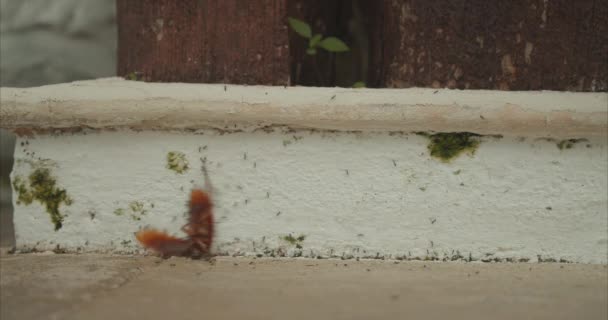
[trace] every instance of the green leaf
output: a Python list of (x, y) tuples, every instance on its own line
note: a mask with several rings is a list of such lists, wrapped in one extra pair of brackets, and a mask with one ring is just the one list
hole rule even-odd
[(365, 82), (361, 81), (357, 81), (359, 82), (354, 83), (352, 87), (355, 88), (365, 88), (366, 86)]
[(333, 37), (327, 37), (320, 42), (320, 46), (326, 50), (332, 52), (342, 52), (349, 51), (349, 48), (344, 42), (337, 38)]
[(310, 55), (315, 55), (317, 51), (315, 48), (308, 48), (306, 51), (307, 54)]
[(300, 35), (306, 38), (310, 39), (312, 36), (310, 25), (305, 22), (302, 21), (294, 18), (288, 18), (288, 20), (289, 24), (294, 31)]
[(322, 38), (322, 36), (321, 34), (317, 34), (309, 40), (309, 48), (315, 48), (319, 42)]

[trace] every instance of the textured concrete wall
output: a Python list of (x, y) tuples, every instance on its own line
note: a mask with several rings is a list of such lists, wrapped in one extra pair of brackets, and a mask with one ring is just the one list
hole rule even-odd
[[(147, 83), (112, 78), (27, 89), (4, 88), (0, 125), (20, 131), (13, 177), (20, 198), (15, 198), (17, 247), (24, 250), (53, 250), (139, 252), (133, 233), (148, 225), (180, 235), (189, 191), (194, 186), (204, 184), (200, 159), (206, 158), (215, 193), (217, 228), (216, 253), (244, 255), (504, 261), (564, 261), (606, 263), (608, 244), (608, 159), (606, 130), (608, 93), (466, 91), (422, 89), (355, 89)], [(449, 135), (442, 147), (440, 142), (444, 133), (467, 130), (486, 135), (471, 138), (479, 144), (449, 161), (435, 157), (432, 151), (448, 151), (459, 141), (458, 134)], [(431, 131), (445, 132), (435, 137)]]
[(227, 133), (217, 130), (202, 130), (196, 133), (142, 132), (108, 132), (19, 138), (13, 181), (22, 182), (25, 190), (33, 188), (32, 176), (65, 191), (71, 201), (61, 201), (58, 213), (64, 218), (58, 231), (43, 201), (16, 203), (15, 225), (18, 249), (54, 250), (58, 246), (65, 250), (137, 252), (140, 248), (133, 234), (141, 228), (151, 226), (182, 236), (179, 228), (184, 224), (188, 193), (193, 186), (204, 185), (199, 158), (206, 158), (215, 193), (217, 242), (214, 249), (217, 253), (242, 255), (419, 259), (530, 261), (542, 260), (605, 263), (608, 240), (606, 143), (600, 139), (590, 139), (561, 150), (554, 141), (512, 138), (484, 138), (473, 156), (464, 154), (448, 163), (431, 157), (427, 148), (430, 139), (416, 135), (380, 133), (358, 133), (276, 129), (268, 131)]
[[(0, 87), (27, 87), (114, 75), (116, 60), (116, 39), (115, 2), (111, 0), (0, 0)], [(10, 246), (13, 242), (11, 215), (12, 209), (10, 204), (11, 194), (8, 184), (8, 175), (10, 171), (15, 138), (12, 134), (4, 130), (0, 130), (0, 246)]]

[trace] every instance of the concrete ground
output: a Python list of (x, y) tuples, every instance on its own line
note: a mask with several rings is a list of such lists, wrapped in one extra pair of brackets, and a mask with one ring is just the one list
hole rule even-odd
[(608, 319), (608, 286), (606, 265), (545, 264), (512, 264), (450, 263), (332, 260), (260, 259), (219, 257), (211, 261), (195, 261), (186, 259), (100, 255), (29, 254), (25, 255), (5, 255), (1, 258), (0, 297), (0, 318), (4, 320), (17, 319), (260, 319), (465, 319)]

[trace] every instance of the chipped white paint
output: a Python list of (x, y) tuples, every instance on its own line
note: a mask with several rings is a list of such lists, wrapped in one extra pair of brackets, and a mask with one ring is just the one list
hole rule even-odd
[[(149, 84), (109, 80), (27, 89), (2, 89), (2, 127), (44, 129), (79, 127), (102, 129), (71, 133), (18, 138), (13, 177), (27, 178), (37, 167), (48, 167), (60, 187), (65, 189), (74, 203), (59, 208), (65, 216), (62, 228), (56, 232), (42, 204), (15, 204), (16, 241), (19, 249), (49, 250), (59, 246), (68, 250), (131, 252), (139, 250), (132, 233), (148, 225), (180, 235), (189, 189), (204, 184), (199, 166), (201, 157), (207, 159), (216, 199), (217, 237), (215, 251), (223, 254), (403, 258), (409, 259), (518, 260), (554, 259), (588, 263), (606, 263), (608, 246), (608, 183), (605, 94), (513, 93), (483, 91), (381, 90), (246, 87), (215, 85)], [(410, 131), (467, 131), (502, 134), (504, 138), (485, 137), (474, 155), (462, 155), (447, 164), (429, 156), (428, 139)], [(168, 168), (167, 155), (171, 152), (183, 153), (189, 167), (182, 175)], [(542, 136), (588, 139), (559, 150), (557, 140), (538, 139)], [(301, 250), (281, 237), (305, 235)], [(113, 127), (138, 129), (104, 130)]]

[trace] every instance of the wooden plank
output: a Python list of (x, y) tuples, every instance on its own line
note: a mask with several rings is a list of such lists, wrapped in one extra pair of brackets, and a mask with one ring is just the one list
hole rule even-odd
[(117, 0), (118, 38), (118, 76), (134, 76), (146, 81), (167, 82), (186, 82), (285, 85), (289, 84), (289, 54), (288, 31), (286, 22), (287, 0), (257, 0), (253, 1), (227, 0), (138, 0)]
[(608, 0), (555, 1), (537, 0), (493, 1), (481, 0), (392, 0), (379, 3), (381, 7), (371, 12), (373, 21), (370, 32), (372, 45), (369, 83), (376, 87), (443, 87), (465, 89), (537, 90), (608, 91)]

